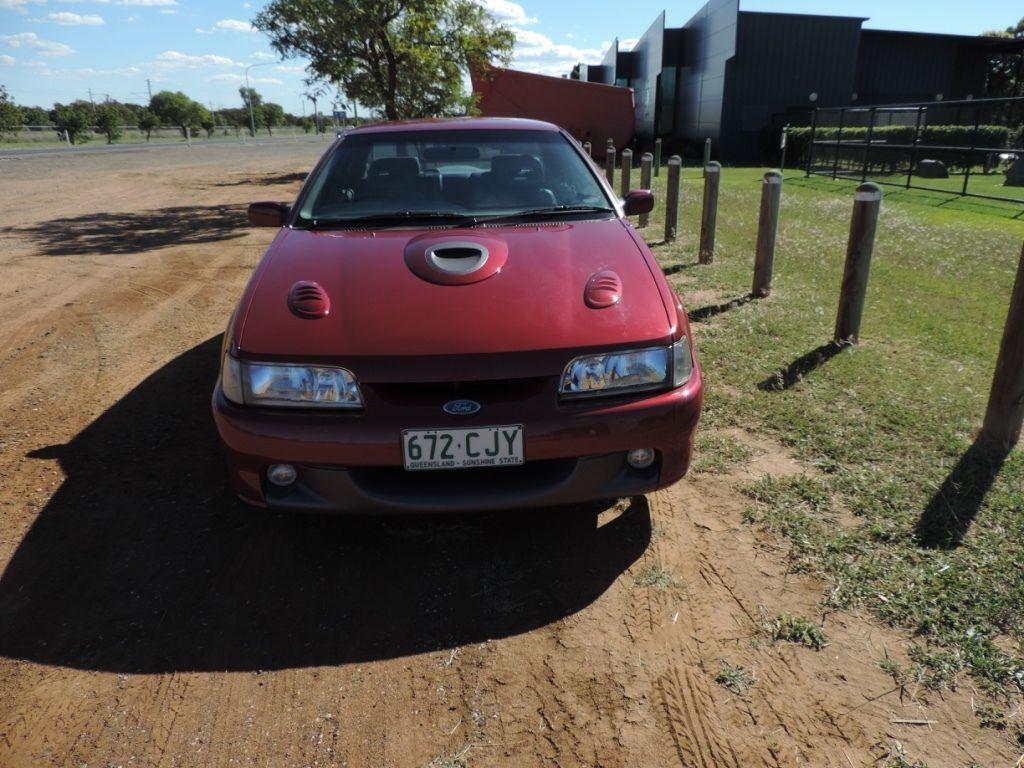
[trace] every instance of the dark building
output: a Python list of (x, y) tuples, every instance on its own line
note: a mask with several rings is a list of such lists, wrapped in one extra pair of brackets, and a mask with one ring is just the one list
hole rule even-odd
[(1024, 42), (981, 37), (862, 29), (865, 18), (741, 11), (738, 0), (711, 0), (680, 28), (666, 28), (664, 12), (656, 19), (630, 51), (622, 51), (616, 38), (600, 66), (581, 66), (581, 79), (634, 88), (637, 136), (644, 142), (657, 137), (701, 143), (710, 136), (718, 157), (732, 161), (760, 160), (767, 138), (789, 117), (808, 116), (813, 107), (903, 103), (912, 101), (964, 99), (984, 96), (988, 60), (995, 50), (1024, 50)]

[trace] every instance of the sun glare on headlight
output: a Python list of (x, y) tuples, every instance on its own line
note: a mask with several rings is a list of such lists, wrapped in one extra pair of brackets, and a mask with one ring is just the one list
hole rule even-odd
[(671, 346), (591, 355), (576, 358), (567, 365), (561, 380), (560, 393), (567, 397), (580, 397), (621, 394), (636, 391), (643, 391), (682, 386), (690, 377), (692, 370), (692, 361), (688, 340), (685, 336)]
[(245, 402), (249, 404), (262, 405), (352, 408), (362, 407), (361, 395), (354, 376), (347, 369), (330, 367), (244, 362)]

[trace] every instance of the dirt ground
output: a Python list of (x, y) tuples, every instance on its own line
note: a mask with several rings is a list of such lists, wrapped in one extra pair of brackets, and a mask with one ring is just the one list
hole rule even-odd
[[(226, 489), (208, 407), (221, 331), (247, 277), (272, 233), (246, 227), (243, 204), (258, 199), (290, 199), (323, 145), (303, 144), (0, 161), (0, 702), (0, 766), (727, 766), (892, 766), (898, 754), (935, 766), (1011, 766), (1017, 756), (1006, 736), (977, 728), (969, 686), (942, 695), (900, 688), (877, 665), (886, 654), (901, 659), (906, 638), (851, 613), (822, 613), (823, 584), (789, 571), (784, 550), (740, 521), (745, 501), (736, 486), (761, 474), (805, 471), (778, 447), (742, 432), (733, 434), (753, 446), (755, 458), (729, 475), (695, 474), (671, 489), (614, 505), (599, 514), (565, 510), (436, 519), (352, 519), (270, 515), (242, 507)], [(822, 622), (831, 643), (821, 651), (769, 640), (762, 625), (784, 611)], [(748, 668), (757, 681), (741, 696), (714, 682), (723, 662)]]

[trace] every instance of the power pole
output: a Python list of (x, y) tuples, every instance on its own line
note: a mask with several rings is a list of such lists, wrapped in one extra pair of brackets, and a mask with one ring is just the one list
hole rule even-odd
[(93, 119), (95, 121), (95, 104), (93, 98), (92, 90), (90, 87), (88, 90), (89, 99), (91, 104), (91, 108)]
[(320, 132), (319, 114), (317, 107), (317, 99), (315, 95), (310, 97), (314, 107), (314, 120), (316, 132), (318, 135)]
[(152, 100), (152, 93), (151, 82), (149, 78), (146, 79), (147, 89), (150, 101)]

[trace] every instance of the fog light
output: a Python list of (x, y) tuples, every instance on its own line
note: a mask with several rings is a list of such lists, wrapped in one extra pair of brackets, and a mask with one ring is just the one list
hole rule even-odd
[(639, 469), (643, 469), (648, 467), (655, 461), (655, 451), (650, 448), (640, 448), (631, 450), (627, 454), (627, 462), (632, 468)]
[(297, 473), (293, 465), (287, 464), (276, 464), (268, 467), (267, 472), (267, 478), (270, 483), (276, 486), (282, 487), (290, 485), (296, 480)]

